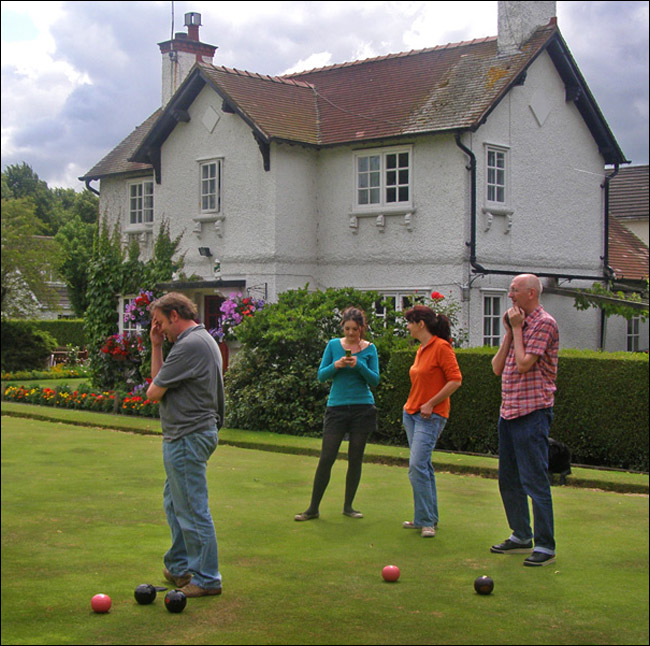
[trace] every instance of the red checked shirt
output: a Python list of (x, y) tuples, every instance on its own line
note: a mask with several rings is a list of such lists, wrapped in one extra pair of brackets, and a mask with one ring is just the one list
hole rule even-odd
[(540, 306), (524, 319), (522, 330), (525, 352), (539, 357), (528, 372), (523, 374), (518, 372), (513, 341), (509, 350), (502, 375), (502, 403), (500, 413), (504, 419), (514, 419), (538, 410), (553, 407), (558, 361), (559, 339), (558, 327), (554, 318)]

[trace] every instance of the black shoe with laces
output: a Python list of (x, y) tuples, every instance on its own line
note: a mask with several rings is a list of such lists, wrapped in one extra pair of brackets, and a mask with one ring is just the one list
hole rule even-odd
[(534, 551), (529, 557), (525, 559), (523, 565), (530, 567), (536, 567), (545, 566), (555, 562), (556, 558), (555, 555), (542, 552), (538, 551)]
[(532, 542), (524, 543), (520, 543), (507, 539), (502, 543), (492, 546), (489, 550), (493, 553), (505, 554), (507, 553), (511, 554), (528, 553), (533, 549)]

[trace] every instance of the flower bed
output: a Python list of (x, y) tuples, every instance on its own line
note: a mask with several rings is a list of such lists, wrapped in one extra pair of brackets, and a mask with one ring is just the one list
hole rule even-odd
[(150, 417), (159, 417), (159, 404), (140, 395), (134, 394), (123, 396), (114, 391), (95, 392), (85, 389), (72, 390), (65, 386), (53, 389), (46, 387), (20, 385), (22, 386), (9, 386), (4, 390), (3, 399), (16, 402), (108, 413), (117, 413)]

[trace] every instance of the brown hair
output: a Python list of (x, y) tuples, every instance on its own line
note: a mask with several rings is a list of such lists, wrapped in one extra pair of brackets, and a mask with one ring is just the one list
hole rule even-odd
[(361, 309), (354, 307), (348, 307), (341, 313), (341, 325), (343, 326), (346, 321), (353, 321), (360, 327), (360, 335), (362, 339), (365, 339), (365, 335), (367, 328), (367, 323), (365, 314)]
[(150, 313), (155, 310), (159, 310), (168, 318), (170, 318), (171, 312), (175, 310), (181, 319), (194, 320), (198, 319), (198, 312), (195, 303), (183, 294), (175, 292), (171, 292), (153, 301), (149, 307)]
[(451, 342), (451, 325), (448, 317), (442, 314), (438, 314), (429, 307), (421, 305), (416, 305), (404, 314), (404, 318), (409, 322), (418, 322), (423, 321), (431, 334), (450, 342)]

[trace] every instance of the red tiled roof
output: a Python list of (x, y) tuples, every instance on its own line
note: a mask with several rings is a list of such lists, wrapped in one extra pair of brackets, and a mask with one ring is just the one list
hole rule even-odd
[(278, 77), (272, 77), (216, 66), (202, 64), (200, 67), (205, 77), (221, 95), (247, 117), (265, 137), (314, 144), (319, 144), (318, 129), (318, 118), (316, 108), (314, 88), (309, 83)]
[(647, 165), (623, 167), (615, 177), (610, 181), (610, 214), (619, 220), (649, 218), (649, 166)]
[(609, 237), (609, 264), (614, 271), (618, 280), (647, 280), (649, 275), (649, 248), (636, 236), (616, 220), (612, 218), (610, 222)]
[[(575, 83), (579, 73), (554, 22), (546, 26), (538, 28), (520, 52), (505, 56), (497, 52), (497, 37), (492, 37), (331, 66), (281, 77), (272, 77), (206, 64), (197, 64), (166, 107), (151, 117), (82, 179), (147, 168), (164, 141), (176, 124), (174, 111), (187, 109), (206, 82), (246, 121), (262, 142), (284, 141), (313, 146), (329, 146), (448, 131), (477, 129), (512, 86), (520, 82), (530, 64), (546, 47), (565, 82)], [(588, 90), (584, 105), (577, 104), (600, 147), (611, 147), (612, 153), (605, 156), (606, 160), (624, 158)], [(139, 166), (127, 159), (138, 159)]]
[(285, 140), (314, 145), (331, 145), (399, 136), (477, 127), (502, 96), (558, 29), (553, 24), (537, 30), (520, 53), (509, 56), (497, 56), (497, 38), (487, 38), (332, 66), (282, 77), (270, 77), (209, 65), (201, 65), (200, 69), (218, 92), (228, 97), (268, 139)]

